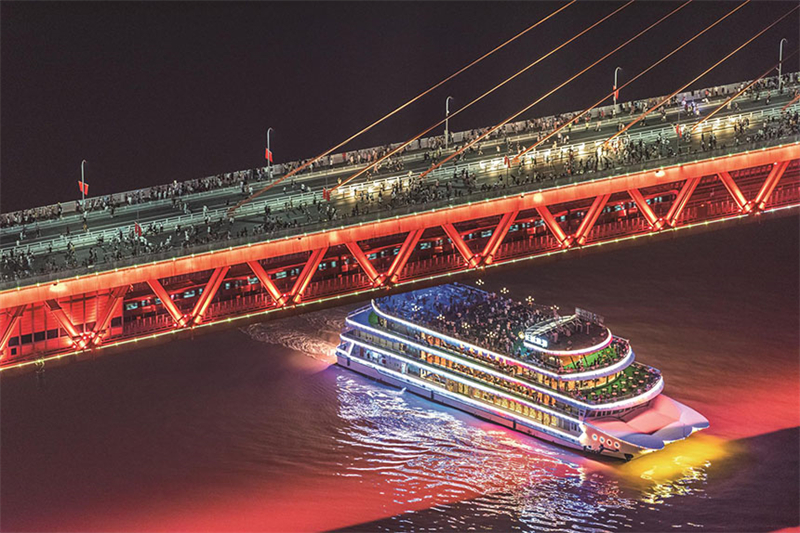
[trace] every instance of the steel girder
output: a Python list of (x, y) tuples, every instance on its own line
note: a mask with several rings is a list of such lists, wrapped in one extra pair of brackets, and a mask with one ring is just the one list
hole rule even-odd
[[(757, 213), (763, 210), (794, 158), (800, 155), (800, 144), (775, 151), (766, 150), (746, 159), (724, 158), (711, 165), (695, 166), (696, 173), (687, 173), (684, 166), (586, 183), (481, 202), (470, 206), (456, 206), (412, 216), (321, 232), (309, 235), (226, 250), (128, 269), (13, 290), (0, 293), (0, 305), (7, 310), (5, 323), (0, 328), (0, 354), (11, 336), (14, 328), (30, 304), (44, 305), (72, 339), (74, 350), (89, 349), (102, 343), (115, 310), (134, 282), (144, 282), (150, 287), (174, 321), (174, 328), (190, 327), (201, 323), (231, 267), (237, 264), (247, 264), (275, 304), (271, 309), (300, 304), (332, 243), (343, 244), (375, 287), (397, 284), (426, 230), (436, 230), (448, 237), (463, 262), (446, 267), (452, 270), (481, 268), (495, 263), (507, 236), (515, 223), (531, 222), (530, 213), (537, 213), (561, 248), (580, 246), (597, 237), (590, 237), (610, 198), (630, 197), (647, 223), (643, 231), (657, 231), (678, 225), (682, 215), (693, 200), (695, 192), (714, 183), (721, 183), (729, 193), (740, 213)], [(79, 332), (57, 300), (81, 295), (70, 291), (87, 288), (91, 292), (119, 279), (128, 280), (120, 286), (104, 288), (108, 295), (103, 310), (99, 311), (93, 331)], [(160, 280), (176, 275), (176, 264), (181, 263), (180, 275), (193, 273), (203, 269), (185, 270), (193, 266), (206, 266), (225, 259), (231, 262), (214, 267), (191, 311), (182, 313)], [(309, 255), (288, 292), (282, 292), (259, 261), (294, 254), (303, 250)], [(370, 260), (358, 242), (405, 233), (389, 268), (382, 273)], [(468, 230), (458, 231), (456, 224), (464, 226), (471, 220), (492, 220), (498, 220), (481, 251), (475, 253), (463, 236)], [(731, 161), (756, 165), (739, 168), (770, 168), (765, 179), (756, 183), (751, 180), (743, 190), (729, 172), (740, 169), (732, 165), (724, 169), (720, 166)], [(577, 204), (583, 214), (578, 228), (573, 233), (560, 225), (551, 211), (553, 206)], [(674, 199), (670, 205), (660, 204), (659, 211), (665, 215), (660, 217), (646, 199), (647, 190), (660, 190), (672, 183)], [(270, 256), (254, 255), (254, 249), (276, 253)], [(155, 278), (142, 278), (142, 272), (158, 274)], [(498, 261), (502, 262), (509, 256), (503, 251)], [(778, 155), (791, 158), (774, 161)], [(746, 191), (751, 191), (752, 200), (746, 198)], [(348, 294), (345, 286), (338, 294)], [(410, 273), (403, 278), (408, 281), (413, 277)], [(527, 256), (541, 253), (528, 251)], [(406, 233), (396, 230), (410, 228)], [(527, 208), (524, 218), (518, 219)]]
[[(0, 292), (0, 310), (66, 296), (112, 289), (119, 286), (145, 282), (238, 264), (248, 263), (262, 259), (318, 250), (332, 246), (354, 243), (384, 235), (404, 234), (485, 217), (500, 216), (516, 211), (539, 208), (543, 211), (550, 205), (640, 189), (657, 185), (678, 182), (740, 169), (756, 167), (777, 162), (784, 170), (789, 161), (800, 158), (800, 142), (788, 145), (668, 167), (590, 181), (528, 193), (517, 194), (481, 202), (459, 205), (308, 234), (272, 240), (108, 271), (85, 276), (38, 284)], [(777, 170), (772, 179), (773, 184), (761, 193), (754, 206), (764, 205), (781, 175)], [(558, 231), (552, 229), (560, 242), (565, 242), (567, 236), (560, 240)], [(291, 294), (291, 299), (296, 302), (298, 294)], [(471, 266), (478, 266), (474, 258)]]

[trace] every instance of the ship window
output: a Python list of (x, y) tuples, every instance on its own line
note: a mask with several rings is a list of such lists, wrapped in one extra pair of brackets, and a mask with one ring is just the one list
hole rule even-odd
[(287, 273), (286, 271), (282, 271), (275, 274), (275, 279), (280, 279), (285, 278), (287, 277)]
[(39, 332), (35, 332), (34, 335), (34, 340), (35, 342), (44, 341), (45, 339), (45, 331), (41, 331)]
[(427, 249), (431, 248), (431, 243), (429, 242), (424, 242), (420, 244), (420, 249)]
[(618, 449), (620, 448), (620, 443), (618, 442), (614, 442), (614, 447)]
[(47, 331), (47, 338), (50, 339), (57, 338), (58, 336), (58, 328), (56, 328)]
[(492, 230), (485, 230), (481, 232), (481, 236), (482, 238), (489, 237), (492, 235)]
[(126, 311), (128, 311), (136, 309), (139, 307), (139, 303), (137, 302), (129, 302), (131, 303), (126, 303), (125, 308)]
[(191, 290), (189, 291), (185, 291), (183, 295), (184, 298), (191, 298), (196, 296), (196, 292), (195, 290)]
[(258, 278), (256, 277), (252, 277), (254, 278), (248, 278), (248, 283), (251, 285), (259, 283), (258, 282)]

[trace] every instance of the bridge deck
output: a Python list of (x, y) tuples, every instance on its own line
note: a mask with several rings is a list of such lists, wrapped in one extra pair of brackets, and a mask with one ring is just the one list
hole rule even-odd
[[(306, 304), (353, 294), (369, 295), (385, 288), (636, 236), (800, 205), (800, 136), (790, 128), (779, 135), (714, 150), (692, 150), (680, 155), (648, 158), (620, 167), (563, 176), (563, 162), (539, 182), (520, 178), (537, 170), (534, 164), (507, 169), (493, 168), (498, 155), (480, 156), (461, 164), (482, 168), (483, 189), (418, 204), (385, 206), (365, 213), (202, 244), (6, 281), (0, 287), (0, 369), (27, 367), (37, 361), (89, 353), (103, 347), (260, 314), (287, 311)], [(775, 109), (761, 104), (769, 125), (787, 122)], [(355, 205), (349, 188), (333, 204), (342, 207)], [(502, 186), (489, 184), (516, 173), (516, 180), (505, 179)], [(721, 141), (728, 133), (723, 122), (717, 132)], [(357, 186), (365, 190), (376, 187), (374, 182)]]

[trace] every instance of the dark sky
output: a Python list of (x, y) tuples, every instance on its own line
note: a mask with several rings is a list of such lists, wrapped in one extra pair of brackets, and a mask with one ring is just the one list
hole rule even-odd
[[(436, 3), (298, 2), (188, 3), (166, 2), (1, 2), (0, 9), (0, 207), (4, 212), (79, 197), (80, 160), (87, 159), (87, 181), (95, 195), (263, 165), (264, 129), (273, 127), (272, 147), (278, 162), (313, 156), (335, 144), (559, 7), (554, 2), (444, 2)], [(352, 149), (405, 139), (441, 119), (447, 94), (455, 97), (451, 112), (622, 4), (584, 1), (571, 7), (350, 145)], [(452, 121), (451, 130), (484, 126), (499, 122), (676, 7), (677, 3), (639, 1)], [(637, 73), (733, 7), (734, 2), (695, 2), (533, 109), (529, 117), (580, 109), (610, 90), (615, 65), (624, 68), (620, 78)], [(631, 86), (622, 95), (624, 99), (668, 93), (689, 80), (791, 8), (797, 2), (752, 2), (685, 50)], [(789, 38), (785, 51), (795, 50), (800, 32), (797, 11), (695, 85), (699, 87), (755, 77), (777, 60), (779, 38)], [(797, 55), (783, 69), (798, 70)]]

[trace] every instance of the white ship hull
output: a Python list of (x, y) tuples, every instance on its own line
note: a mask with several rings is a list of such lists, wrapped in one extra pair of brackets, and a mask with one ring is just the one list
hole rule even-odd
[(410, 376), (406, 376), (401, 373), (362, 362), (359, 358), (346, 355), (341, 350), (337, 350), (337, 364), (343, 367), (386, 384), (412, 392), (426, 399), (455, 408), (479, 418), (537, 438), (547, 442), (598, 455), (602, 455), (624, 460), (629, 460), (634, 454), (627, 456), (621, 451), (613, 450), (594, 451), (581, 444), (538, 429), (533, 426), (509, 416), (504, 416), (488, 405), (483, 408), (468, 402), (458, 394), (437, 386), (433, 383), (427, 384), (420, 384)]

